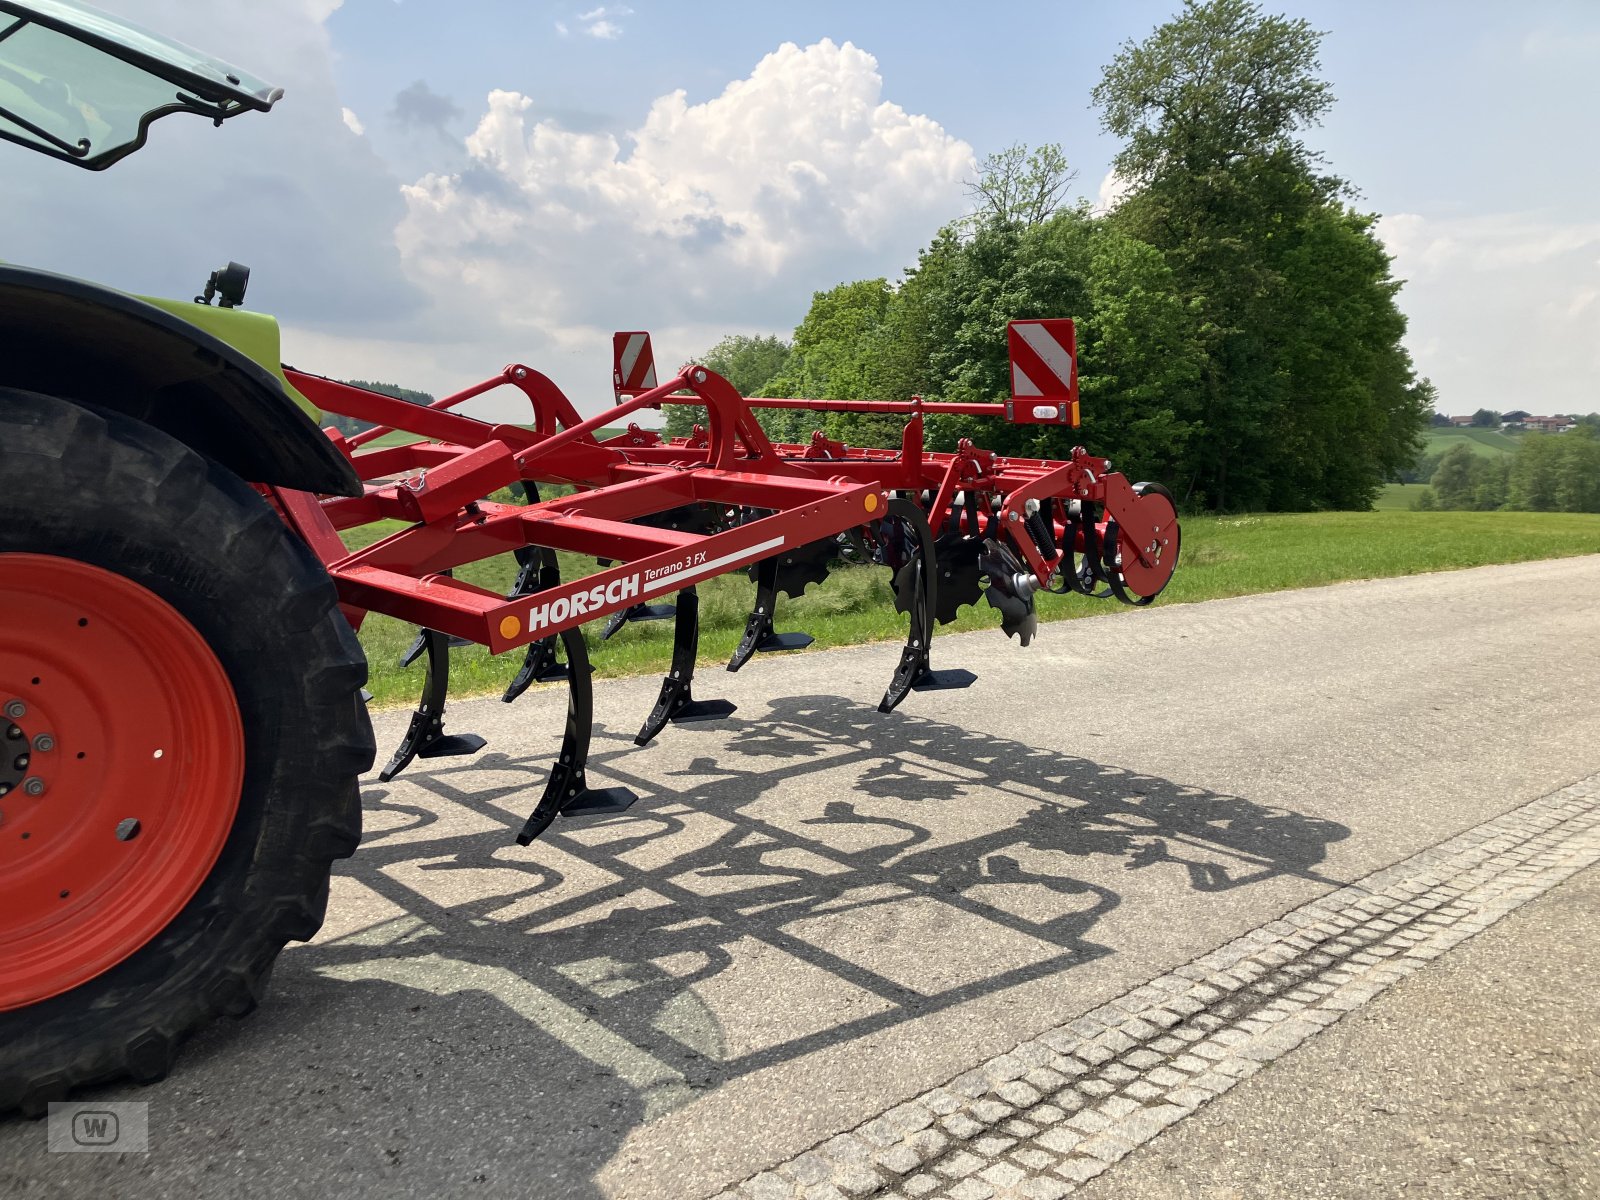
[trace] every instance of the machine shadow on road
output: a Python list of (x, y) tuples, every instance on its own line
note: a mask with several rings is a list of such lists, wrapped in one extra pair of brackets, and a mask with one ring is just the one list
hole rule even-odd
[(779, 700), (758, 720), (668, 729), (673, 747), (636, 752), (624, 735), (597, 728), (591, 775), (635, 787), (642, 801), (616, 818), (561, 821), (528, 849), (511, 840), (543, 782), (542, 759), (491, 754), (411, 772), (394, 785), (367, 789), (368, 841), (340, 870), (328, 934), (286, 956), (278, 979), (342, 1040), (374, 1027), (422, 1046), (430, 1094), (462, 1109), (459, 1129), (487, 1155), (509, 1135), (539, 1143), (558, 1195), (583, 1195), (629, 1131), (728, 1083), (1071, 968), (1115, 950), (1094, 940), (1095, 927), (1120, 904), (1128, 872), (1173, 873), (1173, 886), (1213, 894), (1288, 875), (1320, 880), (1316, 867), (1347, 828), (1322, 820), (900, 712), (886, 717), (838, 696), (816, 695)]

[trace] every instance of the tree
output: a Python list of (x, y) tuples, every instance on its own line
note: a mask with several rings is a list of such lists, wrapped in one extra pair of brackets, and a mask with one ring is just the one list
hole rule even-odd
[(1127, 142), (1113, 162), (1118, 175), (1147, 186), (1167, 176), (1203, 178), (1248, 160), (1283, 155), (1306, 164), (1317, 158), (1294, 136), (1300, 129), (1318, 123), (1334, 102), (1330, 86), (1317, 77), (1320, 36), (1304, 21), (1264, 16), (1250, 0), (1186, 0), (1182, 14), (1157, 29), (1143, 43), (1126, 42), (1093, 90), (1092, 99), (1101, 109), (1104, 128)]
[[(791, 347), (789, 341), (770, 335), (736, 335), (726, 336), (696, 361), (724, 376), (743, 396), (756, 395), (782, 372), (788, 363)], [(668, 437), (689, 436), (694, 425), (705, 421), (705, 410), (703, 405), (671, 405), (666, 407), (665, 432)]]
[(1401, 340), (1405, 327), (1386, 253), (1371, 231), (1373, 218), (1346, 207), (1344, 182), (1321, 171), (1321, 160), (1299, 138), (1333, 103), (1330, 88), (1317, 77), (1320, 36), (1304, 21), (1265, 16), (1248, 0), (1188, 0), (1181, 14), (1138, 44), (1126, 43), (1093, 91), (1106, 130), (1126, 139), (1114, 166), (1135, 188), (1106, 221), (1160, 251), (1171, 269), (1174, 288), (1190, 314), (1200, 360), (1195, 392), (1202, 415), (1186, 459), (1188, 479), (1176, 481), (1191, 500), (1215, 508), (1366, 507), (1383, 482), (1414, 462), (1433, 394), (1416, 376)]
[[(794, 333), (793, 347), (784, 370), (767, 384), (764, 394), (819, 399), (870, 399), (879, 397), (880, 367), (877, 352), (880, 331), (895, 295), (884, 277), (847, 283), (814, 294), (809, 310)], [(826, 425), (831, 431), (835, 422), (806, 411), (762, 410), (758, 414), (769, 435), (787, 441), (802, 441), (815, 429)]]
[(1501, 413), (1481, 408), (1474, 412), (1471, 418), (1471, 426), (1481, 428), (1498, 428), (1501, 423)]
[(1068, 187), (1077, 178), (1077, 172), (1069, 168), (1064, 154), (1058, 144), (1045, 144), (1031, 151), (1018, 142), (985, 158), (977, 179), (967, 181), (967, 192), (976, 202), (975, 218), (978, 222), (1029, 227), (1042, 223), (1055, 212)]
[(1508, 484), (1508, 507), (1535, 511), (1600, 512), (1600, 439), (1581, 426), (1566, 434), (1530, 434), (1523, 437), (1511, 458)]
[[(388, 383), (360, 380), (344, 381), (352, 386), (424, 406), (433, 402), (434, 397), (428, 393)], [(332, 413), (324, 413), (321, 419), (348, 437), (372, 427), (371, 423), (355, 418)]]
[(1451, 424), (1450, 418), (1446, 415), (1436, 411), (1431, 413), (1429, 420), (1430, 426), (1435, 428), (1444, 427), (1449, 427)]
[(1429, 484), (1440, 509), (1471, 509), (1474, 505), (1474, 496), (1478, 481), (1477, 469), (1479, 457), (1463, 442), (1445, 452)]

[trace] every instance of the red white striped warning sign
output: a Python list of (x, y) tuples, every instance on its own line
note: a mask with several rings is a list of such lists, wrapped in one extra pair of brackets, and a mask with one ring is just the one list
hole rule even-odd
[(1013, 420), (1027, 422), (1078, 424), (1078, 388), (1074, 323), (1069, 319), (1012, 321), (1008, 324)]
[(619, 396), (639, 393), (657, 387), (657, 381), (650, 338), (646, 331), (616, 332), (613, 337), (614, 371), (614, 388)]

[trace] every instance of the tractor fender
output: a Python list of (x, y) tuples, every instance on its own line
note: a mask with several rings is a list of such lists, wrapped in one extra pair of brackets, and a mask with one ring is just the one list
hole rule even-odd
[(152, 425), (249, 481), (326, 494), (360, 495), (360, 483), (352, 467), (272, 372), (237, 348), (160, 307), (102, 285), (37, 270), (0, 264), (0, 384), (119, 412)]

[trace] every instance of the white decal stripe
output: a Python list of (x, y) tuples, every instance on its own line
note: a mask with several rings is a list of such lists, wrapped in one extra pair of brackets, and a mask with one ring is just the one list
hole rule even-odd
[(628, 386), (640, 353), (643, 348), (647, 335), (643, 333), (638, 333), (630, 336), (623, 349), (620, 359), (620, 365), (624, 387)]
[(1050, 334), (1044, 325), (1037, 323), (1020, 323), (1013, 326), (1025, 342), (1059, 379), (1061, 388), (1070, 390), (1073, 376), (1073, 360), (1067, 349)]
[(1039, 388), (1024, 371), (1020, 365), (1013, 361), (1012, 366), (1012, 393), (1014, 397), (1042, 396), (1043, 392)]
[(701, 563), (682, 566), (643, 585), (644, 594), (649, 594), (673, 587), (676, 581), (686, 575), (699, 575), (714, 571), (718, 568), (756, 552), (783, 547), (785, 539), (780, 535), (761, 543), (732, 552), (716, 559)]

